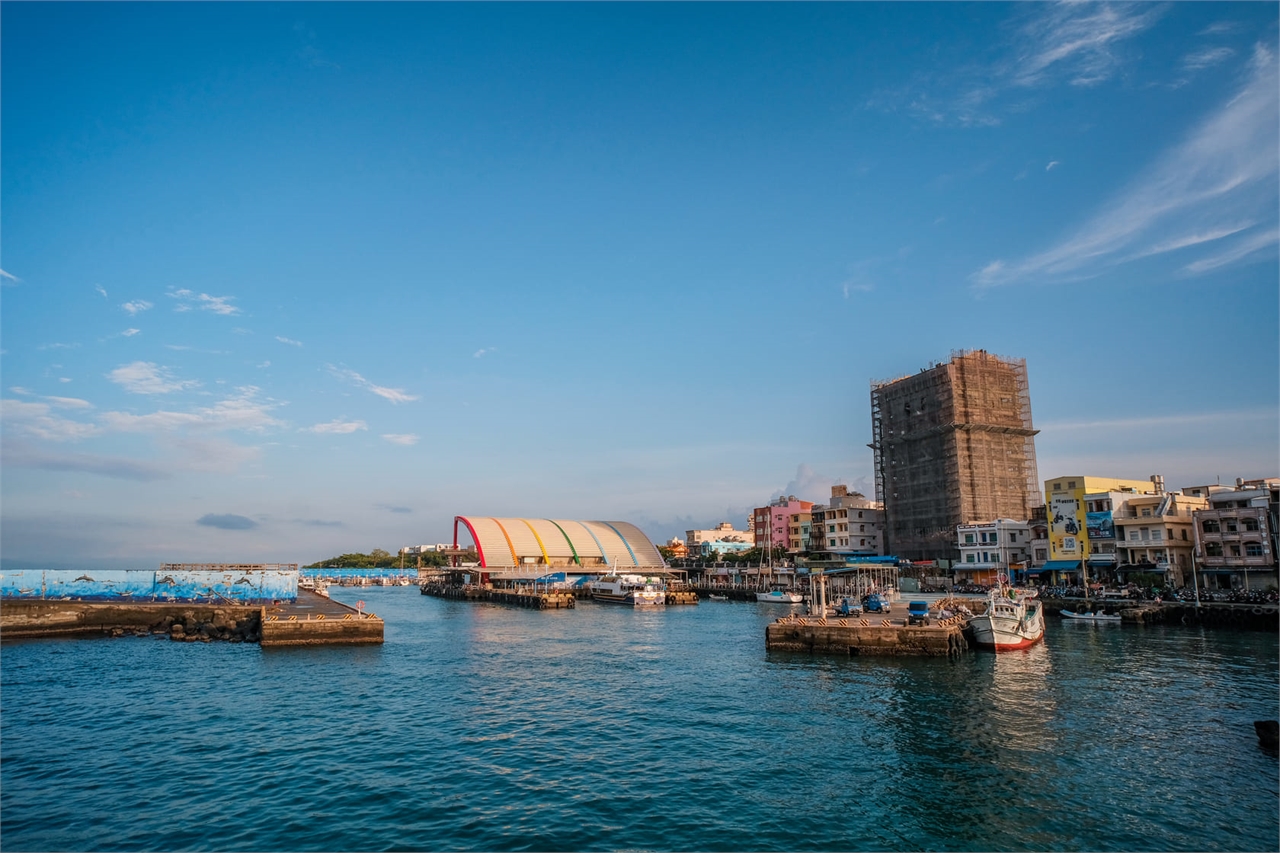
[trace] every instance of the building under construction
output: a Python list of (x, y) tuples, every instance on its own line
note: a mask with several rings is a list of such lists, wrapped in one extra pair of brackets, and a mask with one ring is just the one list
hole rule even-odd
[(1028, 520), (1034, 507), (1043, 503), (1039, 490), (1026, 363), (1024, 359), (1006, 359), (978, 350), (953, 352), (949, 362), (930, 367), (913, 376), (872, 383), (871, 400), (876, 497), (884, 503), (887, 553), (914, 560), (957, 559), (956, 525), (999, 519)]

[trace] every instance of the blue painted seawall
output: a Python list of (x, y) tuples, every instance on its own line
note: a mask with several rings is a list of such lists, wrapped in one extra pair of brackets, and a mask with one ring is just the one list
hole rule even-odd
[(110, 602), (227, 602), (239, 604), (262, 604), (277, 600), (297, 600), (298, 572), (294, 570), (160, 570), (7, 570), (0, 574), (0, 599), (53, 599)]

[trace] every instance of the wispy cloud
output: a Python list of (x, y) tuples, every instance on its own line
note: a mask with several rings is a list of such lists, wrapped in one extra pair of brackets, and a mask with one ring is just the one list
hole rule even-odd
[(320, 434), (349, 434), (358, 431), (367, 430), (367, 424), (363, 420), (349, 421), (336, 420), (326, 423), (319, 424), (300, 430)]
[(1235, 51), (1226, 47), (1213, 47), (1194, 52), (1183, 57), (1183, 67), (1188, 70), (1199, 70), (1218, 65), (1235, 55)]
[(348, 382), (396, 404), (418, 400), (419, 396), (409, 394), (402, 389), (380, 386), (371, 382), (355, 371), (330, 365), (325, 365), (329, 372), (338, 379)]
[(94, 284), (95, 289), (104, 299), (109, 298), (106, 290), (99, 284)]
[(7, 433), (54, 442), (66, 442), (83, 440), (100, 434), (101, 428), (94, 424), (72, 420), (53, 413), (54, 404), (10, 399), (0, 400), (0, 419)]
[(417, 444), (420, 440), (419, 436), (412, 434), (384, 434), (380, 437), (393, 444), (404, 446), (411, 446)]
[(1107, 418), (1076, 421), (1040, 423), (1041, 431), (1109, 430), (1116, 429), (1145, 429), (1186, 425), (1190, 424), (1237, 423), (1247, 420), (1275, 420), (1276, 410), (1267, 408), (1227, 410), (1206, 413), (1192, 414), (1159, 415), (1135, 417)]
[(153, 304), (145, 300), (134, 300), (122, 304), (121, 308), (132, 316), (136, 316), (139, 313), (147, 310), (153, 307)]
[(1046, 172), (1052, 170), (1059, 165), (1060, 165), (1060, 161), (1055, 160), (1048, 163), (1045, 168)]
[(142, 415), (120, 412), (105, 412), (100, 420), (107, 428), (122, 432), (166, 432), (187, 429), (210, 431), (231, 431), (262, 432), (272, 428), (285, 427), (284, 423), (271, 414), (279, 404), (269, 400), (257, 400), (258, 389), (252, 386), (237, 388), (237, 393), (212, 405), (182, 412), (162, 410)]
[(140, 333), (140, 330), (136, 328), (130, 328), (123, 331), (121, 335), (125, 337), (131, 337)]
[[(979, 288), (1022, 282), (1090, 277), (1124, 261), (1183, 249), (1227, 237), (1242, 229), (1242, 220), (1275, 223), (1275, 188), (1280, 111), (1275, 94), (1278, 84), (1276, 58), (1262, 46), (1257, 47), (1250, 75), (1240, 91), (1108, 202), (1074, 234), (1046, 250), (1016, 261), (996, 260), (971, 277)], [(1193, 262), (1183, 269), (1194, 274), (1238, 260), (1274, 243), (1274, 230), (1268, 228), (1265, 236), (1256, 233), (1220, 255), (1222, 263)]]
[(345, 523), (341, 521), (334, 521), (315, 519), (293, 519), (292, 523), (304, 526), (312, 527), (333, 528), (345, 527)]
[(1160, 6), (1125, 3), (1120, 5), (1068, 2), (1034, 7), (1033, 17), (1021, 28), (1018, 40), (1023, 46), (1012, 68), (1011, 79), (1016, 85), (1026, 87), (1042, 85), (1052, 77), (1066, 80), (1073, 86), (1093, 86), (1109, 78), (1121, 62), (1119, 49), (1122, 42), (1137, 35), (1152, 26), (1163, 12)]
[(179, 380), (172, 377), (168, 369), (149, 362), (137, 361), (117, 368), (107, 375), (109, 379), (131, 393), (140, 394), (164, 394), (199, 386), (196, 380)]
[(1221, 253), (1189, 263), (1182, 269), (1187, 273), (1198, 274), (1222, 267), (1269, 249), (1273, 249), (1280, 240), (1280, 230), (1273, 228), (1256, 232), (1248, 237), (1243, 238)]
[(478, 350), (473, 354), (473, 358), (480, 358), (489, 353), (496, 351), (497, 348), (491, 347), (489, 348), (482, 348)]
[(167, 295), (177, 301), (174, 311), (189, 311), (196, 308), (221, 315), (233, 315), (241, 313), (240, 308), (230, 304), (234, 297), (226, 296), (211, 296), (205, 293), (197, 293), (185, 288), (168, 292)]
[(302, 348), (304, 346), (301, 342), (282, 336), (276, 336), (275, 339), (280, 342), (289, 345)]
[(0, 284), (18, 283), (22, 280), (2, 269), (0, 269)]
[(1151, 27), (1165, 10), (1154, 4), (1119, 4), (1066, 2), (1050, 4), (1025, 4), (1020, 7), (1006, 37), (990, 59), (940, 73), (925, 73), (907, 86), (872, 96), (867, 107), (910, 114), (934, 123), (970, 127), (991, 127), (1001, 125), (1004, 114), (1023, 111), (1033, 106), (1036, 91), (1063, 84), (1086, 87), (1099, 85), (1113, 76), (1125, 61), (1124, 46), (1130, 40)]

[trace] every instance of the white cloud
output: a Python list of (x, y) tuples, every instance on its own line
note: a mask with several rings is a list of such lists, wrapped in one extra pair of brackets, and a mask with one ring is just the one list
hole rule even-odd
[(261, 433), (269, 428), (284, 427), (284, 423), (269, 414), (279, 405), (273, 402), (256, 400), (258, 388), (251, 386), (237, 388), (237, 395), (220, 401), (211, 406), (197, 408), (191, 411), (181, 412), (160, 410), (146, 415), (138, 415), (122, 412), (107, 412), (102, 415), (102, 424), (113, 430), (123, 432), (166, 432), (185, 428), (209, 431), (224, 431), (237, 430)]
[(82, 399), (56, 396), (44, 396), (40, 399), (47, 401), (55, 407), (81, 409), (93, 408), (92, 404)]
[(348, 434), (362, 430), (367, 430), (367, 424), (362, 420), (347, 422), (339, 420), (335, 420), (327, 423), (319, 424), (301, 430), (321, 434)]
[(1275, 227), (1254, 234), (1237, 242), (1224, 252), (1192, 262), (1183, 268), (1186, 273), (1198, 274), (1222, 267), (1267, 249), (1275, 247), (1280, 240), (1280, 232)]
[(419, 436), (412, 434), (384, 434), (380, 437), (391, 443), (403, 446), (411, 446), (417, 444), (420, 440)]
[(1208, 48), (1183, 56), (1183, 67), (1189, 70), (1198, 70), (1218, 65), (1235, 55), (1235, 51), (1226, 47), (1218, 47), (1214, 48)]
[(1060, 165), (1060, 161), (1055, 160), (1048, 163), (1045, 168), (1046, 172), (1052, 170), (1059, 165)]
[(1078, 87), (1095, 85), (1109, 78), (1122, 60), (1117, 51), (1121, 43), (1149, 28), (1164, 11), (1156, 5), (1126, 4), (1060, 3), (1033, 7), (1035, 17), (1022, 26), (1018, 41), (1022, 46), (1012, 71), (1012, 80), (1016, 85), (1025, 87), (1043, 84), (1053, 75), (1059, 75)]
[(376, 385), (353, 370), (326, 365), (330, 373), (337, 378), (365, 389), (395, 404), (418, 400), (419, 396), (406, 393), (403, 389), (392, 388)]
[(98, 426), (75, 421), (52, 414), (50, 404), (7, 399), (0, 401), (0, 417), (7, 432), (55, 442), (76, 441), (97, 435), (101, 431)]
[(140, 330), (136, 328), (131, 328), (124, 330), (121, 334), (126, 337), (131, 337), (135, 335), (140, 333)]
[(276, 336), (276, 340), (282, 343), (297, 347), (303, 347), (302, 343), (298, 341), (290, 339), (286, 337), (280, 336)]
[(473, 354), (473, 358), (480, 358), (488, 353), (496, 351), (496, 348), (491, 347), (489, 348), (482, 348), (477, 351)]
[[(1071, 236), (1046, 250), (1015, 262), (994, 261), (971, 277), (979, 288), (1021, 282), (1088, 277), (1125, 261), (1182, 249), (1239, 230), (1242, 219), (1274, 222), (1280, 111), (1275, 94), (1279, 85), (1275, 57), (1263, 47), (1257, 48), (1251, 75), (1240, 91), (1116, 195)], [(1247, 250), (1222, 255), (1226, 264), (1266, 247), (1266, 238), (1256, 237)], [(1189, 264), (1187, 271), (1195, 274), (1223, 264), (1206, 262)], [(1170, 232), (1187, 236), (1170, 239)]]
[(59, 377), (58, 381), (61, 383), (69, 383), (73, 380), (72, 379), (67, 377)]
[(109, 379), (125, 388), (129, 392), (137, 394), (160, 394), (183, 390), (199, 385), (195, 380), (178, 380), (171, 377), (167, 369), (150, 362), (137, 361), (117, 368), (107, 375)]
[(134, 300), (122, 304), (121, 308), (131, 315), (136, 315), (153, 307), (152, 303), (145, 300)]
[(195, 307), (221, 315), (233, 315), (241, 313), (239, 308), (230, 304), (234, 297), (228, 296), (211, 296), (205, 293), (197, 293), (185, 288), (167, 292), (168, 296), (177, 300), (174, 311), (188, 311)]
[(22, 280), (2, 269), (0, 269), (0, 280), (16, 283)]
[(94, 285), (96, 291), (104, 298), (108, 298), (108, 294), (106, 290), (99, 284)]

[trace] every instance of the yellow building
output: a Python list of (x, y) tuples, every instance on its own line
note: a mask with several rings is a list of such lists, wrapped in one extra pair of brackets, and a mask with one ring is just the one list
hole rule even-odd
[(1045, 501), (1049, 530), (1049, 560), (1041, 571), (1074, 573), (1079, 572), (1083, 561), (1087, 561), (1092, 553), (1089, 536), (1089, 510), (1084, 495), (1106, 492), (1118, 492), (1139, 495), (1150, 493), (1154, 488), (1152, 480), (1134, 480), (1080, 475), (1056, 477), (1045, 481)]

